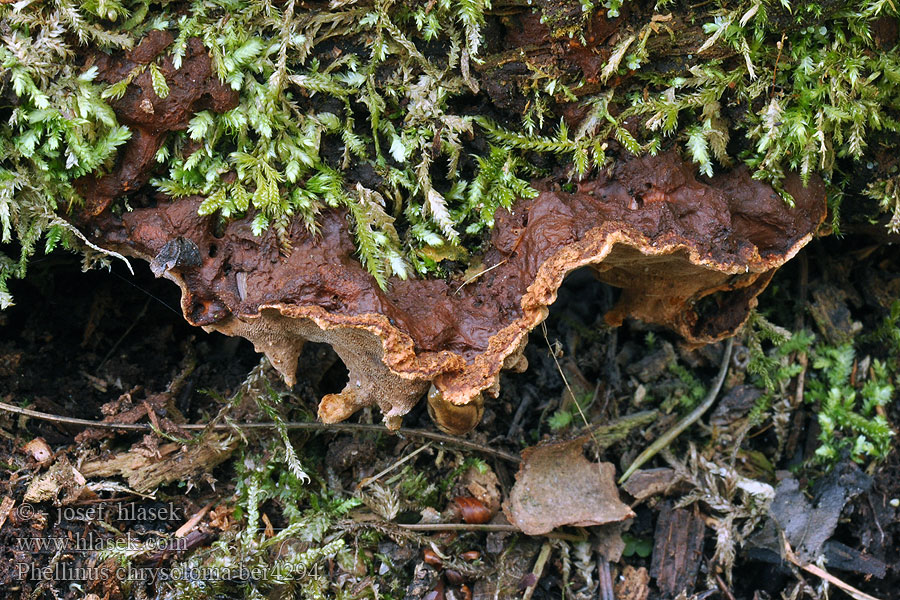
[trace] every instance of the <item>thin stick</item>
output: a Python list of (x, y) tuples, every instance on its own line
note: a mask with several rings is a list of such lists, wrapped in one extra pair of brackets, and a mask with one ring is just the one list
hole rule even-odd
[(774, 89), (777, 84), (777, 71), (778, 63), (782, 54), (783, 46), (786, 34), (782, 34), (781, 40), (777, 44), (778, 51), (775, 62), (773, 70), (773, 81), (771, 90), (770, 97), (774, 94)]
[[(285, 422), (284, 427), (288, 429), (318, 431), (350, 431), (384, 433), (392, 433), (434, 440), (440, 443), (456, 446), (496, 457), (517, 464), (522, 461), (519, 456), (500, 450), (487, 447), (473, 442), (437, 432), (416, 429), (402, 428), (392, 431), (381, 425), (349, 423), (326, 424), (315, 422)], [(0, 409), (8, 412), (46, 421), (70, 425), (125, 431), (152, 431), (152, 425), (144, 423), (112, 423), (60, 416), (15, 406), (4, 402), (0, 402)], [(272, 422), (248, 422), (244, 423), (203, 425), (199, 424), (179, 424), (179, 428), (185, 430), (230, 430), (235, 428), (242, 429), (277, 429), (279, 424)]]
[(482, 531), (505, 532), (521, 532), (519, 528), (510, 524), (493, 524), (489, 523), (481, 524), (453, 523), (431, 523), (407, 524), (391, 523), (401, 528), (413, 531)]
[(704, 401), (674, 426), (662, 435), (636, 458), (618, 481), (619, 485), (623, 484), (634, 472), (660, 451), (668, 446), (687, 428), (698, 420), (714, 403), (723, 383), (728, 370), (733, 344), (733, 338), (729, 338), (725, 348), (717, 377), (712, 387)]
[(431, 447), (431, 443), (429, 442), (409, 454), (400, 460), (395, 462), (391, 465), (375, 475), (364, 479), (358, 484), (357, 489), (360, 489), (381, 478), (381, 477), (395, 469), (413, 458), (421, 452)]
[[(406, 530), (415, 532), (474, 531), (501, 532), (522, 533), (518, 527), (505, 523), (470, 524), (464, 523), (436, 523), (402, 524), (390, 522), (390, 525)], [(537, 537), (577, 542), (585, 542), (588, 538), (584, 535), (578, 535), (556, 531), (552, 531)], [(357, 522), (363, 526), (367, 522)]]
[(545, 542), (542, 546), (532, 571), (534, 578), (533, 583), (527, 587), (522, 597), (522, 600), (530, 600), (533, 595), (550, 554), (552, 548), (550, 542)]
[(715, 576), (719, 590), (726, 598), (726, 600), (736, 600), (734, 596), (728, 587), (723, 580), (719, 573), (715, 573)]
[(201, 510), (197, 512), (177, 530), (174, 534), (176, 538), (182, 538), (195, 528), (212, 507), (214, 503), (210, 502), (204, 506)]
[(120, 275), (111, 269), (109, 273), (125, 282), (151, 298), (155, 300), (172, 312), (180, 317), (184, 317), (182, 311), (176, 309), (166, 302), (153, 294), (144, 288), (136, 284), (129, 279)]
[(785, 535), (782, 532), (782, 539), (786, 558), (792, 563), (798, 567), (836, 586), (856, 600), (877, 600), (879, 599), (866, 593), (848, 584), (827, 572), (823, 569), (813, 564), (803, 564), (795, 555)]
[(503, 265), (508, 261), (508, 259), (504, 259), (491, 267), (485, 269), (477, 273), (466, 280), (459, 286), (455, 292), (458, 295), (462, 288), (469, 284), (488, 272)]
[(508, 256), (493, 266), (485, 269), (474, 275), (462, 283), (454, 294), (458, 295), (462, 288), (466, 285), (474, 281), (486, 273), (508, 262), (509, 258), (516, 252), (524, 237), (527, 230), (523, 229)]
[(610, 562), (602, 555), (598, 557), (598, 567), (600, 594), (600, 600), (615, 600), (615, 594), (612, 582)]
[[(590, 423), (587, 418), (565, 375), (549, 341), (547, 331), (546, 322), (541, 322), (542, 333), (550, 351), (551, 356), (568, 392), (574, 403), (586, 427), (590, 427)], [(589, 432), (597, 447), (601, 448), (600, 442), (596, 436), (594, 430), (591, 428)], [(598, 385), (595, 389), (595, 393), (594, 398), (596, 398), (596, 394), (599, 389), (599, 381)]]

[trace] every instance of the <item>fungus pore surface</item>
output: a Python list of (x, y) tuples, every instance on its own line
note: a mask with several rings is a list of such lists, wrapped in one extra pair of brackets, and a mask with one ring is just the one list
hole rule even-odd
[[(629, 316), (672, 328), (692, 343), (706, 343), (732, 335), (743, 323), (774, 272), (809, 241), (825, 216), (825, 187), (816, 176), (805, 187), (797, 176), (788, 176), (783, 185), (796, 201), (790, 208), (769, 185), (752, 179), (745, 167), (699, 181), (692, 166), (673, 153), (622, 160), (568, 194), (545, 182), (533, 182), (541, 194), (497, 213), (495, 226), (481, 259), (480, 275), (463, 281), (393, 279), (384, 291), (357, 260), (345, 210), (330, 210), (320, 215), (321, 232), (313, 236), (297, 221), (289, 229), (290, 255), (272, 232), (256, 237), (251, 229), (252, 214), (219, 228), (215, 217), (199, 217), (200, 196), (173, 201), (161, 196), (119, 216), (110, 210), (110, 200), (143, 184), (166, 132), (186, 128), (190, 115), (201, 109), (224, 111), (234, 106), (237, 98), (211, 74), (209, 58), (195, 40), (177, 77), (167, 57), (161, 66), (173, 89), (165, 101), (157, 98), (142, 74), (114, 106), (120, 120), (136, 130), (110, 176), (82, 182), (88, 208), (75, 219), (101, 245), (150, 261), (154, 272), (181, 286), (183, 315), (192, 325), (246, 338), (267, 356), (291, 385), (304, 341), (330, 343), (350, 371), (345, 390), (322, 398), (318, 414), (325, 423), (341, 421), (363, 406), (378, 405), (392, 429), (428, 390), (429, 410), (440, 427), (458, 434), (475, 426), (481, 417), (483, 397), (497, 394), (501, 369), (525, 370), (523, 351), (529, 332), (544, 319), (567, 272), (590, 266), (601, 280), (622, 289), (620, 300), (606, 318), (612, 325)], [(111, 81), (162, 52), (172, 42), (168, 34), (155, 34), (118, 62), (104, 58), (99, 71)], [(191, 75), (183, 87), (178, 84), (185, 71)]]

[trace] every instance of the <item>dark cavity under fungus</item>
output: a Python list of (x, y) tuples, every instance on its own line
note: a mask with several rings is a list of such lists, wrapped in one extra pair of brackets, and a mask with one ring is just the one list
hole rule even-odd
[[(567, 272), (590, 265), (600, 280), (623, 289), (619, 302), (605, 319), (615, 325), (627, 316), (671, 327), (691, 343), (706, 343), (730, 336), (741, 326), (776, 269), (796, 254), (811, 238), (825, 216), (824, 184), (815, 176), (805, 188), (797, 175), (788, 176), (783, 185), (796, 201), (790, 208), (769, 185), (753, 180), (745, 167), (698, 181), (694, 167), (673, 153), (617, 161), (608, 171), (565, 194), (546, 182), (533, 182), (541, 194), (498, 213), (480, 276), (471, 281), (393, 280), (384, 292), (357, 259), (345, 211), (329, 209), (320, 216), (321, 232), (314, 237), (297, 221), (288, 232), (293, 252), (285, 257), (273, 233), (256, 236), (251, 231), (252, 214), (217, 231), (215, 217), (199, 217), (200, 196), (173, 201), (159, 197), (155, 205), (116, 215), (109, 210), (110, 199), (146, 182), (154, 155), (167, 131), (185, 129), (190, 115), (200, 109), (227, 110), (238, 100), (211, 75), (209, 58), (194, 39), (182, 70), (173, 71), (167, 58), (162, 67), (173, 93), (162, 101), (141, 78), (114, 107), (121, 121), (139, 130), (123, 151), (115, 172), (85, 186), (88, 208), (76, 221), (101, 245), (151, 262), (158, 273), (176, 282), (182, 289), (182, 310), (187, 321), (211, 331), (245, 337), (267, 356), (291, 385), (304, 341), (330, 343), (349, 369), (349, 380), (343, 391), (323, 397), (318, 412), (324, 422), (338, 422), (364, 406), (378, 405), (393, 429), (429, 389), (429, 410), (441, 428), (459, 434), (477, 425), (484, 396), (496, 396), (501, 369), (524, 370), (527, 365), (522, 353), (529, 332), (544, 319)], [(142, 61), (140, 51), (157, 56), (172, 40), (160, 38), (149, 51), (143, 43), (119, 64), (109, 59), (100, 71), (121, 74)], [(195, 86), (178, 84), (188, 65)], [(698, 301), (715, 301), (714, 310), (697, 311)]]

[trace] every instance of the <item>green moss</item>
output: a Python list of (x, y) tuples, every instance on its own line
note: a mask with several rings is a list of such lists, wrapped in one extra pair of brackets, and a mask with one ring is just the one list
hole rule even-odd
[(889, 405), (894, 392), (893, 378), (885, 364), (876, 359), (872, 361), (868, 372), (855, 373), (857, 366), (854, 347), (848, 344), (836, 347), (821, 344), (814, 349), (812, 366), (815, 377), (811, 379), (806, 401), (817, 405), (817, 417), (821, 432), (819, 436), (820, 444), (815, 455), (825, 463), (833, 463), (845, 453), (859, 463), (873, 458), (884, 459), (890, 451), (893, 433), (884, 415), (878, 414), (877, 409)]
[[(477, 252), (497, 210), (533, 193), (527, 178), (548, 173), (547, 166), (572, 164), (571, 177), (586, 177), (625, 153), (642, 154), (678, 143), (706, 176), (742, 161), (777, 188), (787, 171), (822, 175), (828, 183), (834, 216), (843, 193), (860, 193), (858, 171), (867, 168), (864, 188), (898, 224), (896, 165), (879, 164), (879, 157), (891, 157), (900, 128), (900, 60), (894, 39), (880, 31), (885, 19), (896, 24), (897, 10), (891, 2), (864, 0), (839, 4), (718, 1), (684, 13), (682, 27), (702, 27), (707, 37), (684, 62), (665, 56), (681, 33), (660, 7), (635, 2), (604, 50), (608, 57), (599, 75), (601, 85), (620, 75), (616, 90), (585, 84), (585, 76), (563, 60), (561, 68), (524, 61), (531, 74), (510, 83), (530, 100), (523, 114), (473, 115), (461, 107), (478, 106), (483, 93), (474, 74), (484, 52), (483, 27), (494, 18), (489, 0), (339, 2), (314, 10), (268, 0), (199, 0), (180, 2), (54, 0), (20, 6), (0, 5), (0, 18), (7, 30), (0, 44), (0, 109), (6, 117), (0, 127), (0, 229), (3, 242), (18, 241), (18, 256), (0, 255), (0, 306), (11, 303), (6, 280), (23, 276), (42, 236), (48, 248), (75, 244), (79, 236), (59, 215), (80, 201), (71, 184), (78, 176), (110, 168), (129, 132), (117, 122), (106, 101), (123, 95), (139, 70), (108, 87), (94, 84), (95, 70), (79, 67), (73, 58), (90, 46), (112, 51), (127, 49), (151, 29), (169, 29), (177, 38), (170, 51), (178, 66), (191, 36), (202, 38), (221, 80), (239, 92), (239, 106), (221, 115), (204, 110), (193, 117), (186, 131), (171, 134), (156, 156), (160, 165), (152, 186), (174, 197), (198, 193), (207, 197), (200, 211), (228, 220), (252, 213), (255, 232), (274, 229), (289, 254), (288, 224), (298, 218), (315, 233), (318, 213), (331, 206), (348, 209), (361, 260), (384, 288), (390, 276), (407, 277), (439, 270), (432, 257), (453, 247)], [(589, 1), (536, 3), (553, 35), (580, 37), (588, 20), (598, 9), (615, 16), (622, 3), (612, 0), (602, 6)], [(561, 102), (579, 103), (585, 116), (577, 126), (558, 121)], [(155, 64), (148, 66), (156, 94), (166, 96), (169, 84)], [(533, 165), (536, 154), (543, 154), (542, 169)], [(491, 147), (472, 142), (487, 136)], [(363, 165), (373, 176), (359, 176)]]

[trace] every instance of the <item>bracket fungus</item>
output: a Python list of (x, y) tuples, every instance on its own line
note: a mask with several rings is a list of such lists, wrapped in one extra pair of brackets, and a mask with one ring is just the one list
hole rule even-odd
[[(568, 193), (546, 187), (538, 196), (499, 213), (480, 276), (469, 283), (437, 280), (393, 280), (385, 291), (354, 257), (355, 248), (343, 210), (322, 213), (320, 234), (312, 235), (298, 222), (289, 231), (293, 253), (285, 257), (274, 234), (253, 235), (249, 217), (233, 221), (217, 232), (212, 218), (198, 216), (199, 197), (171, 201), (161, 198), (155, 205), (92, 221), (101, 243), (152, 262), (155, 270), (181, 286), (183, 315), (191, 324), (247, 339), (268, 356), (288, 384), (294, 383), (298, 357), (306, 340), (330, 344), (348, 367), (350, 379), (342, 392), (323, 397), (318, 416), (325, 422), (340, 422), (364, 406), (377, 405), (393, 429), (429, 389), (429, 411), (442, 429), (458, 434), (473, 428), (481, 418), (483, 397), (497, 395), (500, 370), (523, 370), (528, 366), (523, 354), (529, 332), (544, 320), (566, 274), (580, 267), (592, 267), (600, 279), (623, 290), (617, 305), (605, 317), (613, 325), (627, 316), (670, 327), (692, 343), (707, 343), (732, 335), (744, 322), (775, 271), (809, 241), (825, 216), (824, 188), (815, 177), (805, 188), (797, 176), (789, 176), (784, 185), (796, 202), (790, 208), (770, 186), (752, 179), (743, 167), (702, 182), (694, 176), (693, 168), (673, 153), (620, 161), (608, 172)], [(698, 302), (712, 297), (714, 310), (698, 311)]]
[[(349, 369), (349, 380), (342, 392), (322, 398), (318, 416), (327, 423), (341, 421), (364, 406), (378, 405), (390, 429), (428, 392), (429, 411), (442, 429), (461, 434), (479, 423), (485, 396), (497, 396), (501, 369), (522, 371), (528, 367), (523, 352), (530, 331), (544, 320), (567, 273), (589, 266), (602, 281), (622, 289), (621, 298), (605, 320), (618, 325), (626, 315), (672, 328), (691, 343), (707, 343), (732, 335), (743, 323), (774, 272), (810, 240), (825, 217), (825, 186), (814, 176), (805, 187), (797, 175), (788, 175), (783, 185), (796, 201), (789, 207), (774, 190), (741, 167), (708, 179), (695, 177), (695, 168), (672, 151), (656, 156), (624, 158), (568, 193), (546, 182), (533, 182), (540, 194), (498, 212), (478, 277), (463, 281), (392, 279), (384, 291), (357, 259), (346, 210), (326, 209), (319, 217), (320, 231), (313, 235), (297, 220), (286, 229), (290, 254), (273, 232), (253, 234), (251, 213), (220, 227), (216, 218), (197, 214), (203, 197), (133, 199), (134, 209), (118, 215), (110, 208), (110, 200), (144, 184), (166, 132), (186, 129), (190, 115), (201, 109), (224, 111), (236, 105), (237, 97), (212, 74), (209, 58), (197, 40), (190, 40), (187, 55), (178, 73), (166, 57), (161, 66), (172, 88), (166, 99), (157, 97), (145, 72), (113, 106), (119, 119), (137, 132), (121, 153), (115, 170), (105, 177), (81, 181), (89, 205), (76, 218), (99, 244), (151, 262), (155, 274), (171, 279), (181, 287), (183, 316), (192, 324), (249, 340), (268, 357), (289, 385), (294, 383), (298, 358), (306, 340), (330, 344)], [(157, 56), (173, 41), (169, 34), (155, 33), (122, 59), (99, 58), (101, 75), (112, 82)]]

